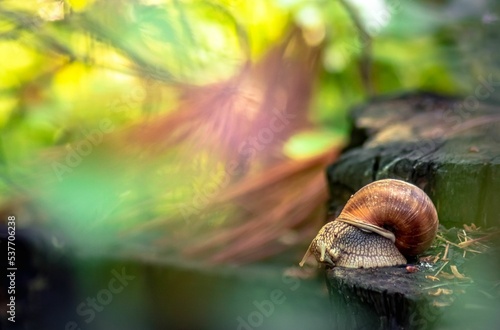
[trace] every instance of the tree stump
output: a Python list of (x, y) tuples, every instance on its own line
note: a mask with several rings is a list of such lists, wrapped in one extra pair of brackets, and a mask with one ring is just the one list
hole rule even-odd
[[(500, 204), (497, 199), (500, 186), (500, 107), (468, 98), (463, 100), (426, 93), (416, 93), (394, 97), (377, 99), (354, 110), (352, 116), (354, 127), (350, 145), (336, 163), (332, 164), (327, 171), (330, 194), (329, 212), (332, 219), (338, 215), (351, 195), (368, 183), (385, 178), (400, 179), (417, 185), (427, 193), (436, 206), (441, 224), (447, 227), (462, 227), (464, 223), (487, 227), (499, 224)], [(432, 327), (446, 308), (436, 308), (451, 304), (431, 295), (436, 285), (430, 278), (437, 270), (423, 267), (416, 273), (410, 273), (403, 267), (390, 267), (374, 269), (348, 269), (338, 267), (327, 270), (327, 282), (333, 307), (335, 328), (376, 329), (407, 329)], [(448, 296), (452, 301), (457, 297)]]
[(338, 215), (350, 196), (363, 186), (373, 181), (388, 178), (395, 178), (413, 183), (423, 189), (430, 197), (436, 206), (441, 223), (451, 227), (473, 222), (480, 226), (491, 226), (499, 224), (500, 205), (498, 201), (497, 193), (500, 189), (500, 107), (489, 104), (477, 103), (475, 107), (469, 109), (468, 102), (425, 93), (419, 93), (393, 98), (379, 99), (356, 109), (353, 113), (354, 126), (352, 144), (336, 163), (332, 164), (327, 171), (330, 194), (330, 214)]

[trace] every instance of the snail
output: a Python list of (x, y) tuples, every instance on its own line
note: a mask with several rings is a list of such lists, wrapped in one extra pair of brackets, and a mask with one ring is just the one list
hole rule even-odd
[(425, 251), (431, 244), (436, 235), (438, 226), (438, 218), (436, 209), (431, 200), (424, 191), (414, 185), (401, 180), (385, 179), (370, 183), (351, 196), (339, 216), (334, 220), (323, 226), (310, 245), (300, 264), (301, 267), (312, 253), (318, 262), (338, 266), (352, 268), (367, 268), (403, 265), (407, 263), (406, 257), (415, 256)]

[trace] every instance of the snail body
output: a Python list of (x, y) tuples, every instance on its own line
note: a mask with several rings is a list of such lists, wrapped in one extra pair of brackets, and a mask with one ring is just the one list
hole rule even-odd
[(353, 268), (367, 268), (400, 265), (407, 263), (405, 256), (415, 256), (425, 251), (431, 244), (437, 232), (438, 222), (437, 212), (430, 198), (419, 188), (409, 183), (400, 180), (386, 179), (371, 183), (362, 188), (350, 198), (338, 218), (324, 225), (313, 240), (300, 264), (302, 266), (308, 257), (313, 254), (318, 262), (337, 266)]

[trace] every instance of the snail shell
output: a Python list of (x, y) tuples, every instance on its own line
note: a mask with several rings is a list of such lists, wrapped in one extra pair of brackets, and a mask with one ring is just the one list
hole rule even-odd
[(419, 188), (409, 183), (399, 180), (389, 179), (372, 182), (361, 189), (350, 198), (338, 218), (324, 226), (313, 241), (300, 264), (302, 266), (309, 255), (313, 254), (319, 262), (345, 267), (358, 268), (366, 268), (398, 265), (407, 263), (404, 256), (415, 256), (425, 251), (431, 244), (437, 232), (438, 224), (438, 218), (436, 210), (430, 198)]

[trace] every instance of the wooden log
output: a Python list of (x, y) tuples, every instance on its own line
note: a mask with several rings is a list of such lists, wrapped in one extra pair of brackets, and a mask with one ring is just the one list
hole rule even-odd
[[(435, 203), (441, 223), (449, 227), (473, 223), (480, 226), (499, 225), (500, 205), (497, 201), (500, 185), (500, 106), (478, 102), (471, 105), (462, 100), (425, 93), (417, 93), (375, 100), (354, 110), (352, 143), (338, 161), (330, 166), (327, 171), (330, 194), (329, 212), (332, 218), (338, 215), (351, 195), (368, 183), (385, 178), (394, 178), (411, 182), (423, 189)], [(434, 297), (436, 286), (431, 279), (437, 269), (424, 269), (416, 273), (408, 273), (404, 267), (392, 267), (373, 269), (348, 269), (336, 267), (327, 271), (327, 283), (332, 303), (334, 327), (341, 329), (416, 329), (432, 327), (457, 297), (450, 295), (441, 295)]]
[(330, 194), (330, 214), (338, 215), (348, 198), (361, 187), (373, 181), (385, 178), (395, 178), (414, 183), (425, 191), (435, 203), (441, 223), (451, 227), (473, 222), (480, 226), (491, 226), (499, 224), (500, 205), (497, 201), (497, 193), (500, 189), (500, 106), (479, 103), (471, 110), (467, 111), (467, 102), (435, 95), (419, 93), (393, 98), (376, 100), (355, 110), (353, 114), (354, 129), (353, 144), (327, 171)]

